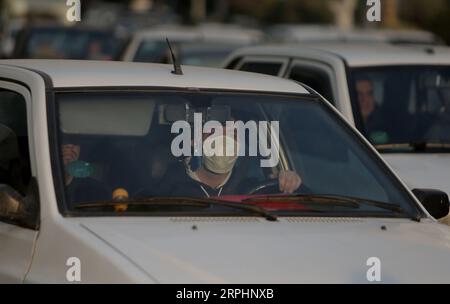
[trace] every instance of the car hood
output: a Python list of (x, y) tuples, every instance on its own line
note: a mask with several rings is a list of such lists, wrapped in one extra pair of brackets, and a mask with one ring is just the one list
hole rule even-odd
[(370, 267), (366, 264), (370, 257), (380, 258), (381, 280), (385, 283), (403, 283), (430, 282), (450, 283), (450, 228), (427, 219), (419, 223), (408, 219), (304, 218), (292, 218), (282, 218), (277, 222), (270, 222), (262, 218), (142, 218), (83, 219), (80, 225), (89, 233), (134, 264), (153, 281), (163, 283), (368, 283), (367, 274)]
[[(450, 153), (444, 154), (419, 153), (413, 154), (390, 154), (384, 153), (383, 157), (406, 184), (410, 189), (419, 188), (437, 189), (446, 192), (450, 197), (450, 172), (449, 168), (450, 160)], [(440, 221), (450, 225), (450, 215)]]

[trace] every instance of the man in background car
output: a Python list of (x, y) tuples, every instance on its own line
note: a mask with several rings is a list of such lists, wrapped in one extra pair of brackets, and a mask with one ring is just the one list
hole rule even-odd
[(361, 114), (365, 129), (369, 136), (375, 131), (380, 131), (380, 127), (382, 126), (382, 117), (380, 114), (380, 110), (375, 100), (374, 92), (374, 88), (373, 81), (368, 78), (360, 78), (356, 80), (356, 86), (357, 98)]

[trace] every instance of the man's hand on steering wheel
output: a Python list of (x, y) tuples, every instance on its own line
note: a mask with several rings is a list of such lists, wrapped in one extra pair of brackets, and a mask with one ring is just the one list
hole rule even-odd
[(279, 189), (281, 193), (289, 194), (293, 193), (299, 188), (302, 183), (302, 179), (301, 178), (296, 172), (292, 171), (280, 171), (278, 178)]
[(292, 171), (282, 171), (278, 174), (278, 178), (273, 176), (269, 179), (262, 182), (255, 186), (247, 192), (248, 195), (252, 195), (273, 194), (280, 192), (286, 194), (291, 194), (299, 192), (306, 193), (311, 193), (311, 190), (303, 183), (301, 178), (296, 172)]

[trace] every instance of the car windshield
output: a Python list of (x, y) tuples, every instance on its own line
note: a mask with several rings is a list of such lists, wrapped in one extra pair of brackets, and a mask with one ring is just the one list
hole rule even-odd
[(352, 70), (351, 87), (353, 94), (353, 103), (355, 110), (355, 117), (360, 119), (362, 129), (373, 144), (380, 150), (416, 151), (422, 149), (448, 150), (450, 146), (450, 66), (427, 66), (405, 67), (392, 66), (393, 67), (360, 68)]
[(64, 211), (75, 215), (91, 213), (101, 214), (180, 214), (184, 215), (243, 214), (254, 212), (266, 216), (266, 211), (277, 215), (326, 214), (364, 215), (405, 217), (417, 211), (415, 204), (399, 183), (373, 153), (329, 107), (318, 100), (308, 96), (245, 92), (183, 91), (116, 91), (98, 92), (56, 92), (57, 117), (51, 118), (59, 134), (55, 143), (58, 153), (54, 155), (55, 185), (60, 188), (58, 199)]
[(43, 59), (78, 59), (101, 60), (113, 60), (119, 50), (120, 46), (119, 42), (112, 33), (106, 32), (83, 30), (77, 30), (61, 28), (56, 28), (52, 29), (35, 29), (30, 31), (23, 53), (24, 58)]

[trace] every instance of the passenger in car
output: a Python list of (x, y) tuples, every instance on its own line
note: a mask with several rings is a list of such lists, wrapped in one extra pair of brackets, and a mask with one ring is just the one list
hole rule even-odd
[(23, 190), (23, 187), (20, 187), (20, 180), (19, 175), (13, 173), (14, 169), (20, 162), (20, 157), (18, 141), (17, 137), (14, 131), (9, 127), (3, 124), (0, 124), (0, 184), (6, 184), (11, 186), (19, 190)]
[[(67, 168), (68, 164), (79, 159), (80, 153), (80, 147), (79, 145), (71, 144), (66, 144), (62, 146), (62, 151), (64, 167)], [(74, 178), (75, 177), (71, 176), (67, 169), (66, 171), (65, 169), (65, 185), (68, 186), (71, 184)]]
[(369, 136), (375, 131), (380, 131), (381, 126), (383, 125), (382, 120), (382, 116), (379, 108), (376, 103), (374, 95), (374, 86), (372, 80), (368, 78), (358, 78), (356, 81), (356, 86), (357, 98), (361, 114), (365, 128), (365, 130)]
[(6, 183), (6, 177), (4, 178), (2, 177), (8, 175), (9, 168), (12, 160), (17, 159), (19, 154), (18, 149), (17, 138), (13, 131), (7, 126), (3, 124), (0, 124), (0, 183)]
[[(69, 169), (70, 166), (80, 159), (80, 155), (81, 149), (80, 145), (74, 144), (64, 144), (62, 147), (63, 162), (65, 170), (65, 182), (67, 197), (70, 204), (85, 202), (90, 202), (104, 200), (110, 200), (113, 192), (103, 183), (90, 177), (90, 173), (88, 168), (79, 168)], [(76, 177), (72, 171), (77, 171)], [(87, 167), (88, 163), (84, 163)]]

